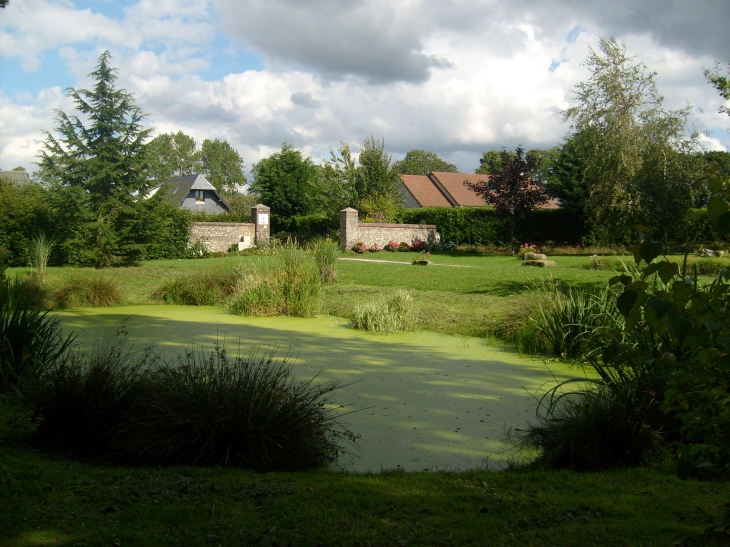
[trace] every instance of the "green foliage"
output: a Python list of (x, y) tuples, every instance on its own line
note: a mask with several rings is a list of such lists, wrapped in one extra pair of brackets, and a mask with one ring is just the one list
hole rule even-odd
[(228, 196), (236, 193), (248, 182), (243, 172), (244, 163), (238, 152), (226, 141), (221, 141), (217, 138), (212, 141), (208, 139), (203, 141), (200, 153), (202, 167), (207, 179), (216, 189), (223, 192)]
[(536, 158), (532, 156), (524, 156), (524, 150), (518, 146), (513, 156), (502, 150), (500, 158), (503, 165), (500, 172), (492, 173), (488, 180), (475, 183), (466, 183), (467, 186), (479, 195), (499, 213), (507, 216), (510, 220), (510, 241), (515, 242), (517, 220), (538, 206), (547, 202), (548, 197), (544, 190), (529, 174), (536, 169)]
[(90, 274), (83, 274), (75, 276), (62, 285), (55, 293), (55, 300), (63, 307), (108, 307), (117, 305), (122, 302), (122, 294), (117, 280), (109, 274), (95, 272)]
[[(32, 255), (32, 245), (33, 237), (41, 233), (52, 234), (57, 234), (59, 230), (59, 220), (54, 207), (51, 202), (51, 196), (48, 190), (37, 184), (30, 184), (19, 186), (0, 179), (0, 239), (0, 246), (6, 250), (5, 264), (13, 266), (29, 265)], [(55, 258), (60, 256), (58, 248)]]
[(355, 173), (354, 190), (355, 208), (359, 210), (367, 200), (373, 201), (378, 200), (384, 204), (400, 204), (402, 200), (399, 189), (400, 181), (398, 174), (391, 163), (392, 157), (385, 152), (384, 139), (378, 140), (371, 136), (362, 143), (361, 149), (358, 161), (359, 165)]
[(442, 160), (436, 153), (415, 149), (406, 153), (403, 159), (395, 163), (393, 166), (397, 173), (401, 174), (420, 175), (427, 175), (431, 172), (458, 172), (457, 166)]
[(342, 253), (339, 244), (325, 238), (320, 237), (313, 240), (310, 244), (313, 254), (316, 263), (319, 271), (321, 280), (323, 284), (330, 284), (336, 282), (337, 278), (336, 264)]
[(588, 187), (585, 175), (587, 156), (589, 150), (586, 149), (590, 141), (588, 136), (592, 130), (587, 129), (582, 132), (567, 136), (558, 153), (551, 165), (547, 179), (547, 189), (551, 196), (560, 200), (561, 207), (578, 215), (583, 214), (588, 196)]
[(600, 40), (598, 53), (592, 49), (586, 63), (592, 77), (576, 86), (575, 97), (577, 104), (564, 112), (564, 120), (572, 120), (571, 130), (579, 134), (580, 144), (578, 159), (584, 159), (585, 165), (580, 175), (587, 184), (585, 212), (596, 232), (615, 241), (628, 238), (634, 225), (649, 220), (663, 232), (666, 244), (668, 231), (691, 207), (697, 166), (688, 165), (682, 154), (698, 148), (695, 137), (682, 135), (690, 109), (671, 111), (663, 109), (663, 99), (656, 88), (655, 73), (649, 72), (643, 63), (637, 63), (626, 54), (625, 47), (613, 38)]
[(402, 289), (395, 292), (391, 298), (387, 299), (381, 298), (357, 304), (350, 319), (350, 323), (355, 329), (366, 330), (373, 332), (386, 333), (414, 330), (418, 316), (418, 310), (410, 293)]
[[(727, 77), (720, 74), (719, 69), (719, 63), (716, 64), (714, 72), (708, 69), (704, 69), (704, 74), (709, 83), (716, 89), (721, 97), (726, 101), (730, 101), (730, 79)], [(727, 106), (722, 106), (719, 110), (719, 112), (723, 112), (730, 115), (730, 111)]]
[[(491, 150), (483, 153), (482, 158), (480, 158), (480, 166), (474, 173), (489, 175), (502, 172), (503, 168), (503, 161), (502, 152), (495, 150)], [(514, 152), (506, 152), (507, 156), (511, 158), (514, 158)]]
[(218, 347), (208, 355), (190, 352), (173, 363), (161, 360), (152, 349), (134, 350), (128, 343), (123, 327), (117, 334), (98, 342), (90, 353), (68, 352), (49, 363), (42, 372), (21, 384), (22, 402), (34, 421), (33, 442), (43, 447), (62, 450), (126, 464), (242, 465), (259, 471), (310, 469), (334, 460), (341, 451), (339, 444), (343, 439), (354, 440), (354, 435), (340, 426), (328, 405), (328, 395), (338, 387), (336, 383), (296, 382), (286, 360), (275, 360), (272, 355), (229, 358), (225, 350)]
[(340, 427), (328, 405), (328, 396), (338, 387), (337, 383), (296, 382), (292, 377), (291, 368), (286, 359), (277, 361), (272, 355), (229, 358), (224, 348), (218, 348), (209, 354), (190, 352), (179, 358), (175, 366), (163, 365), (155, 370), (147, 387), (142, 409), (126, 426), (114, 440), (112, 449), (114, 456), (123, 460), (151, 464), (237, 465), (263, 472), (279, 470), (303, 470), (318, 467), (335, 460), (342, 449), (337, 445), (343, 438), (354, 439), (353, 435)]
[(63, 337), (61, 321), (40, 308), (45, 299), (43, 291), (35, 282), (14, 277), (0, 280), (0, 393), (4, 393), (20, 381), (33, 376), (51, 364), (65, 352), (73, 341), (73, 336)]
[(169, 304), (203, 306), (213, 306), (222, 305), (234, 292), (238, 276), (235, 271), (219, 270), (190, 273), (167, 282), (153, 292), (153, 297), (157, 300)]
[(146, 144), (145, 149), (149, 163), (148, 176), (155, 183), (160, 183), (173, 177), (195, 174), (201, 172), (201, 153), (196, 150), (197, 145), (194, 139), (181, 131), (175, 133), (168, 133), (159, 135)]
[(31, 251), (32, 249), (31, 264), (37, 271), (37, 276), (40, 281), (44, 283), (45, 279), (46, 271), (51, 253), (56, 244), (53, 239), (48, 239), (44, 234), (40, 234), (32, 240)]
[(274, 230), (288, 230), (292, 217), (308, 214), (312, 212), (309, 197), (312, 186), (319, 176), (319, 169), (315, 166), (310, 158), (304, 158), (300, 151), (294, 150), (288, 143), (284, 143), (280, 151), (262, 159), (253, 166), (252, 171), (253, 177), (252, 190), (260, 196), (262, 202), (271, 207), (273, 226)]
[[(398, 219), (402, 223), (436, 225), (443, 241), (459, 244), (473, 244), (498, 245), (510, 243), (510, 221), (490, 208), (422, 208), (402, 210)], [(516, 238), (521, 241), (532, 241), (541, 243), (547, 241), (574, 244), (578, 243), (586, 233), (584, 223), (580, 216), (569, 211), (561, 209), (553, 210), (544, 210), (537, 209), (527, 212), (516, 225)]]
[(149, 199), (142, 200), (136, 204), (136, 213), (134, 217), (128, 220), (128, 229), (133, 236), (130, 245), (136, 245), (136, 253), (139, 258), (146, 260), (182, 258), (186, 256), (190, 230), (193, 221), (197, 221), (197, 217), (186, 210), (177, 207), (165, 200), (160, 196), (156, 195)]
[(94, 90), (72, 89), (68, 92), (79, 115), (69, 115), (59, 109), (56, 118), (56, 137), (48, 131), (40, 155), (39, 165), (49, 179), (56, 182), (53, 191), (61, 209), (72, 226), (71, 235), (64, 243), (68, 252), (82, 261), (100, 267), (110, 266), (119, 256), (126, 261), (138, 259), (138, 254), (127, 221), (135, 215), (135, 203), (133, 192), (144, 192), (149, 185), (146, 175), (147, 165), (144, 152), (144, 142), (150, 133), (141, 126), (144, 115), (128, 91), (115, 88), (116, 70), (110, 65), (111, 55), (107, 51), (100, 56), (96, 69), (89, 75), (94, 82)]
[(78, 351), (67, 352), (48, 363), (43, 372), (21, 386), (22, 402), (31, 415), (35, 426), (32, 437), (34, 443), (45, 448), (67, 451), (80, 455), (111, 458), (110, 445), (117, 435), (129, 425), (131, 418), (140, 412), (146, 401), (149, 385), (150, 367), (155, 364), (156, 358), (151, 349), (135, 351), (129, 346), (123, 328), (114, 336), (109, 336), (98, 341), (89, 354)]
[(325, 216), (338, 222), (339, 212), (346, 207), (355, 205), (356, 199), (355, 181), (357, 170), (357, 166), (352, 156), (349, 144), (342, 143), (337, 152), (332, 151), (330, 160), (324, 162), (320, 169), (321, 176), (314, 182), (311, 198), (315, 210), (320, 212)]
[(635, 466), (646, 462), (661, 444), (661, 428), (666, 419), (660, 409), (661, 399), (661, 389), (651, 383), (633, 378), (616, 383), (584, 388), (558, 395), (554, 394), (540, 402), (547, 407), (538, 424), (532, 424), (521, 435), (522, 445), (542, 451), (535, 464), (551, 468), (565, 468), (577, 471), (595, 470), (620, 466)]
[(281, 248), (277, 261), (272, 265), (259, 262), (242, 266), (233, 296), (227, 301), (226, 306), (230, 313), (238, 315), (260, 316), (283, 315), (299, 317), (313, 317), (320, 311), (322, 294), (322, 281), (319, 270), (307, 254), (291, 243)]

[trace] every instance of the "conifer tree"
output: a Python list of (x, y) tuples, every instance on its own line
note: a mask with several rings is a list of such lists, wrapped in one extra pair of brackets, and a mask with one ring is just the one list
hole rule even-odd
[(149, 185), (146, 175), (147, 164), (143, 144), (150, 131), (141, 127), (145, 115), (136, 104), (133, 95), (125, 89), (116, 89), (117, 70), (111, 66), (112, 57), (106, 50), (100, 57), (94, 71), (89, 74), (95, 83), (92, 90), (70, 88), (69, 96), (73, 101), (77, 114), (67, 114), (59, 109), (56, 113), (55, 135), (48, 131), (40, 155), (39, 167), (53, 183), (55, 197), (74, 227), (65, 244), (69, 255), (79, 262), (90, 263), (98, 267), (106, 267), (118, 259), (125, 261), (134, 260), (140, 251), (127, 221), (134, 217), (136, 209), (134, 195), (145, 191)]

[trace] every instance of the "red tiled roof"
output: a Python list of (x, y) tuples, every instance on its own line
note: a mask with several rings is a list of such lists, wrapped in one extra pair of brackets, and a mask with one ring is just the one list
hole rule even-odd
[(428, 176), (420, 175), (400, 175), (401, 180), (406, 187), (422, 207), (448, 207), (452, 205), (449, 202), (434, 184)]
[(431, 172), (430, 177), (437, 185), (440, 184), (452, 198), (456, 205), (471, 207), (485, 206), (487, 202), (463, 183), (467, 181), (474, 183), (486, 180), (488, 176), (484, 175), (444, 172)]

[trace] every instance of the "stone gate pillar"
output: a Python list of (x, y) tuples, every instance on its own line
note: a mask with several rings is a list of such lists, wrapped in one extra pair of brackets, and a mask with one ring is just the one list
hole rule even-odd
[(358, 211), (349, 207), (340, 211), (340, 246), (342, 250), (346, 250), (352, 247), (356, 243), (358, 242)]
[(262, 204), (259, 204), (252, 207), (251, 212), (252, 222), (255, 226), (255, 242), (256, 246), (265, 246), (269, 244), (270, 240), (270, 208)]

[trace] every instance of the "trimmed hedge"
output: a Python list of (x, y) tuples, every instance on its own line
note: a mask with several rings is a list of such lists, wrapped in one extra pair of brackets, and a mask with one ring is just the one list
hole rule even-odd
[[(453, 208), (439, 207), (435, 208), (407, 209), (400, 215), (399, 222), (413, 224), (435, 224), (444, 242), (452, 241), (457, 244), (474, 244), (495, 245), (510, 243), (510, 226), (509, 219), (501, 215), (491, 208)], [(563, 210), (533, 210), (517, 222), (517, 240), (538, 243), (549, 241), (573, 244), (578, 243), (587, 232), (585, 224), (579, 215)]]

